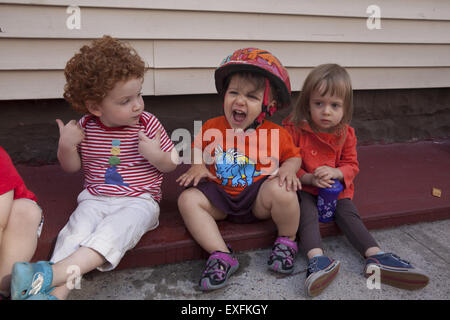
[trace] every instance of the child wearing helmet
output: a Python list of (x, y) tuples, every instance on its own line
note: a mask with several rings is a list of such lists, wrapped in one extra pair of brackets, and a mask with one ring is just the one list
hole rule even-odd
[(182, 192), (178, 200), (179, 209), (188, 230), (201, 247), (207, 251), (210, 255), (199, 283), (201, 290), (212, 290), (224, 287), (228, 278), (238, 268), (239, 264), (231, 249), (225, 242), (220, 233), (216, 221), (226, 219), (239, 223), (248, 223), (263, 219), (272, 218), (278, 229), (278, 235), (268, 261), (269, 268), (280, 273), (291, 273), (297, 251), (296, 234), (300, 217), (300, 210), (296, 191), (302, 187), (296, 173), (301, 166), (300, 150), (294, 145), (291, 137), (285, 129), (266, 119), (278, 109), (290, 104), (290, 83), (288, 73), (276, 57), (266, 51), (254, 48), (239, 49), (226, 58), (215, 71), (215, 82), (218, 93), (222, 95), (224, 100), (224, 115), (205, 122), (200, 133), (196, 136), (192, 145), (194, 154), (202, 151), (202, 161), (195, 161), (189, 170), (176, 180), (182, 186), (193, 185)]

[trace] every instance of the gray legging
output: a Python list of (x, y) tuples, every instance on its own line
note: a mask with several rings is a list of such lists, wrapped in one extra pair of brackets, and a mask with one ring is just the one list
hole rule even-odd
[[(378, 244), (370, 234), (363, 223), (353, 202), (349, 198), (338, 200), (335, 215), (335, 221), (341, 230), (348, 239), (351, 244), (356, 248), (363, 257), (367, 249), (371, 247), (378, 247)], [(322, 244), (318, 218), (317, 204), (317, 196), (315, 196), (303, 191), (296, 192), (300, 198), (300, 223), (298, 232), (298, 236), (300, 241), (300, 245), (306, 253), (315, 248), (322, 248)]]

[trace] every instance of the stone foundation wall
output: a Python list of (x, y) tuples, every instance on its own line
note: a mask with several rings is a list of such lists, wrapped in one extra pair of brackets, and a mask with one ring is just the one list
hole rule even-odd
[[(368, 90), (354, 90), (354, 112), (352, 124), (357, 133), (359, 144), (391, 143), (444, 138), (450, 137), (450, 88), (434, 88), (428, 89)], [(66, 122), (72, 119), (78, 119), (82, 116), (71, 110), (69, 105), (63, 99), (47, 100), (0, 101), (0, 145), (12, 156), (14, 163), (26, 163), (30, 165), (39, 165), (55, 163), (57, 146), (59, 134), (55, 119), (59, 118)], [(187, 128), (192, 134), (194, 129), (194, 120), (205, 120), (222, 114), (222, 100), (216, 95), (191, 95), (187, 96), (150, 96), (144, 98), (146, 110), (156, 115), (160, 120), (170, 135), (176, 128)], [(282, 119), (289, 114), (290, 108), (277, 113), (272, 120), (280, 124)], [(294, 94), (293, 101), (297, 98), (298, 92)]]

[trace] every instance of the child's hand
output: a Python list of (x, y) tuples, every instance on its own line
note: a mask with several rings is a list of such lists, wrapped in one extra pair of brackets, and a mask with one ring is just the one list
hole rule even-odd
[(160, 160), (163, 151), (160, 148), (161, 135), (161, 131), (159, 129), (155, 135), (153, 139), (149, 138), (142, 130), (138, 132), (139, 141), (138, 148), (139, 153), (152, 164), (156, 163)]
[(328, 166), (320, 166), (315, 169), (314, 173), (313, 173), (315, 178), (324, 181), (328, 182), (331, 181), (331, 185), (333, 182), (330, 180), (335, 179), (341, 180), (343, 179), (343, 175), (341, 171), (339, 169), (330, 167)]
[(291, 190), (296, 191), (301, 189), (301, 183), (299, 179), (296, 174), (299, 168), (300, 168), (301, 160), (300, 158), (289, 158), (282, 164), (275, 175), (269, 176), (269, 180), (273, 179), (278, 176), (279, 178), (279, 185), (282, 186), (286, 181), (286, 190), (289, 191)]
[(292, 172), (286, 168), (280, 167), (280, 168), (277, 173), (277, 174), (269, 176), (268, 180), (274, 179), (274, 178), (278, 176), (279, 178), (279, 184), (281, 188), (285, 182), (286, 184), (286, 190), (289, 191), (294, 191), (301, 190), (302, 186), (300, 181), (295, 172)]
[(206, 168), (204, 164), (193, 164), (189, 170), (176, 179), (176, 182), (179, 182), (179, 185), (182, 186), (186, 187), (190, 185), (192, 181), (193, 182), (193, 186), (197, 186), (197, 185), (202, 178), (208, 178), (213, 179), (213, 180), (217, 178)]
[(74, 120), (69, 121), (65, 126), (61, 119), (56, 119), (57, 124), (59, 128), (60, 137), (59, 142), (60, 146), (68, 148), (74, 148), (80, 144), (85, 138), (84, 132), (77, 122)]
[(160, 172), (168, 172), (173, 171), (176, 167), (179, 161), (178, 154), (175, 148), (172, 149), (172, 151), (164, 152), (161, 148), (161, 132), (162, 131), (158, 130), (152, 140), (143, 131), (139, 131), (138, 134), (139, 139), (138, 146), (138, 152), (150, 163), (157, 168)]
[(57, 124), (59, 128), (60, 136), (58, 147), (57, 157), (64, 171), (73, 173), (78, 171), (81, 167), (81, 161), (80, 157), (78, 153), (77, 146), (83, 141), (85, 137), (83, 129), (79, 125), (75, 120), (71, 120), (65, 126), (61, 119), (56, 119)]
[(332, 179), (324, 179), (318, 178), (314, 175), (311, 174), (311, 182), (310, 184), (316, 187), (321, 188), (330, 188), (331, 186), (334, 182)]

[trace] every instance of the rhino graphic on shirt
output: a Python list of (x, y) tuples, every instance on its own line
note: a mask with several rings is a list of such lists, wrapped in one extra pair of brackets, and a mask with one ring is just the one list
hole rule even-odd
[(256, 169), (256, 164), (246, 156), (234, 148), (229, 148), (225, 153), (219, 144), (215, 149), (215, 162), (216, 176), (222, 181), (222, 185), (227, 185), (230, 179), (232, 187), (242, 186), (240, 187), (250, 186), (253, 182), (253, 177), (259, 176), (262, 173)]

